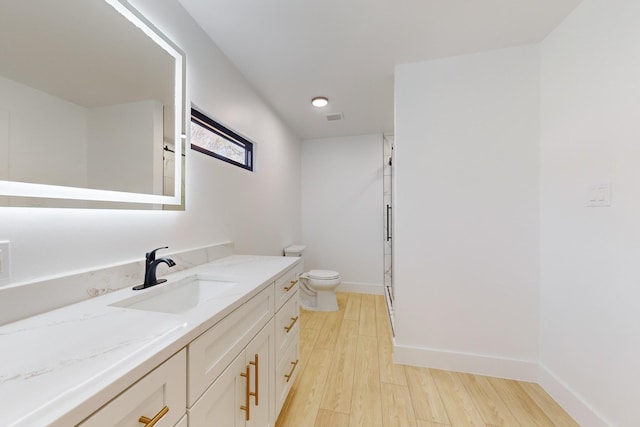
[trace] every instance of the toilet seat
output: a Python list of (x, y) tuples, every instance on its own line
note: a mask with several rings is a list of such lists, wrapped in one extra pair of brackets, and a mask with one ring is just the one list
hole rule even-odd
[(338, 272), (330, 270), (311, 270), (306, 274), (309, 278), (319, 280), (334, 280), (339, 278), (340, 276)]

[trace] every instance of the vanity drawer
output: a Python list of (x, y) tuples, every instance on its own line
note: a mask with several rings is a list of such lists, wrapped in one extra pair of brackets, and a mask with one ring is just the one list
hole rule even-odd
[(274, 315), (273, 286), (272, 284), (250, 300), (239, 307), (188, 345), (188, 384), (187, 397), (188, 407), (192, 407), (202, 394), (226, 368), (251, 340)]
[(162, 411), (168, 410), (155, 425), (159, 427), (165, 427), (174, 426), (179, 423), (186, 412), (186, 400), (185, 396), (186, 382), (186, 350), (183, 349), (148, 374), (123, 392), (79, 425), (85, 427), (121, 426), (126, 427), (136, 425), (142, 425), (139, 421), (140, 417), (153, 418)]
[(275, 334), (276, 356), (277, 361), (283, 355), (289, 344), (299, 331), (300, 318), (298, 304), (299, 306), (298, 294), (297, 290), (277, 313), (275, 317), (275, 321), (276, 329)]
[(283, 357), (279, 361), (276, 370), (275, 389), (276, 387), (276, 419), (279, 414), (282, 407), (286, 399), (290, 389), (297, 375), (299, 362), (299, 334), (296, 334), (291, 341)]
[(299, 289), (299, 275), (302, 274), (302, 267), (300, 262), (293, 267), (277, 279), (275, 283), (275, 295), (276, 311)]

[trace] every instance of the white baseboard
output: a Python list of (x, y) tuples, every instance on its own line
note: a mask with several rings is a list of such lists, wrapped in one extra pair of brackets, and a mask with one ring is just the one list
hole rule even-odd
[(381, 284), (374, 284), (354, 282), (343, 282), (335, 289), (339, 292), (348, 292), (379, 295), (384, 295), (384, 286)]
[(595, 410), (576, 392), (559, 378), (543, 364), (539, 365), (538, 381), (539, 385), (570, 415), (582, 426), (597, 427), (605, 427), (613, 425)]
[(444, 370), (469, 373), (480, 375), (511, 379), (530, 382), (537, 382), (538, 363), (531, 361), (468, 353), (454, 352), (401, 345), (396, 344), (394, 339), (394, 363)]

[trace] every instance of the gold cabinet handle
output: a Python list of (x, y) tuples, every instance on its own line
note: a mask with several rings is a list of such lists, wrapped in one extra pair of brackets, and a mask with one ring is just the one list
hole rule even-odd
[(255, 391), (249, 393), (250, 395), (255, 397), (255, 405), (258, 406), (259, 404), (259, 355), (255, 353), (254, 360), (255, 361), (250, 361), (249, 364), (255, 366), (255, 372), (254, 381)]
[(145, 424), (145, 427), (153, 427), (169, 410), (168, 406), (164, 406), (152, 419), (150, 419), (144, 416), (139, 417), (139, 423), (141, 423)]
[(284, 288), (285, 291), (288, 292), (298, 283), (298, 281), (297, 279), (295, 280), (290, 281), (290, 285)]
[(250, 367), (248, 364), (246, 367), (246, 371), (240, 374), (241, 376), (246, 378), (246, 387), (245, 402), (246, 404), (241, 406), (240, 409), (246, 411), (246, 421), (250, 421), (250, 394), (251, 396), (250, 387)]
[(295, 316), (297, 317), (292, 317), (290, 318), (292, 321), (289, 325), (284, 327), (284, 330), (288, 333), (293, 327), (299, 318), (299, 316)]
[(299, 361), (298, 359), (295, 361), (290, 363), (293, 365), (289, 374), (285, 374), (284, 377), (286, 378), (286, 382), (289, 382), (297, 365)]

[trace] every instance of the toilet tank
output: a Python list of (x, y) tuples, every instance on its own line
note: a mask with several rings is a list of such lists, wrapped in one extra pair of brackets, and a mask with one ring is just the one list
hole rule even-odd
[(300, 257), (301, 259), (299, 263), (299, 265), (300, 271), (298, 272), (304, 271), (304, 260), (303, 253), (306, 247), (307, 246), (301, 245), (291, 245), (293, 246), (286, 247), (284, 250), (284, 255), (288, 257)]
[(291, 245), (293, 246), (285, 247), (284, 252), (285, 256), (296, 257), (302, 257), (306, 246), (302, 245)]

